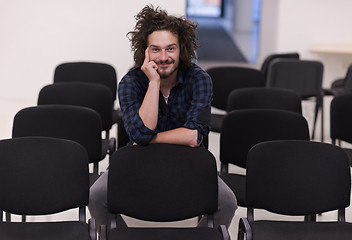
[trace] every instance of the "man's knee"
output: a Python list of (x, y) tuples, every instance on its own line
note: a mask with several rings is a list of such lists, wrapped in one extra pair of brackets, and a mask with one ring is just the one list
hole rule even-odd
[(219, 180), (219, 197), (218, 199), (219, 203), (219, 207), (221, 207), (225, 209), (230, 213), (234, 213), (237, 209), (238, 207), (237, 203), (237, 199), (235, 195), (231, 189), (220, 179)]

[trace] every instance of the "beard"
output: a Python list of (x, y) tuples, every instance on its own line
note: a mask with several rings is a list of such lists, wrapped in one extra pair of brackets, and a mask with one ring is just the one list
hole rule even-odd
[(176, 72), (178, 68), (179, 67), (175, 65), (175, 61), (173, 60), (168, 60), (164, 61), (159, 61), (155, 63), (158, 64), (171, 64), (171, 69), (168, 69), (170, 68), (163, 70), (165, 69), (161, 69), (159, 70), (158, 68), (158, 73), (161, 79), (165, 79), (169, 77), (175, 72)]

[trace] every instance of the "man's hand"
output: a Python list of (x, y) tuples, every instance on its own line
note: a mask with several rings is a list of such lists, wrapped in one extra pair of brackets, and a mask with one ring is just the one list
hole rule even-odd
[(142, 67), (141, 65), (141, 69), (146, 75), (151, 82), (154, 81), (160, 81), (160, 76), (157, 71), (158, 70), (158, 66), (157, 65), (154, 61), (150, 61), (149, 52), (149, 47), (147, 47), (147, 48), (145, 51), (145, 57)]
[(145, 52), (145, 59), (143, 64), (141, 67), (142, 71), (145, 73), (149, 80), (149, 85), (145, 96), (141, 106), (138, 112), (145, 126), (153, 130), (156, 128), (158, 119), (159, 100), (160, 82), (160, 77), (157, 71), (158, 67), (154, 61), (150, 61), (149, 54), (149, 46)]

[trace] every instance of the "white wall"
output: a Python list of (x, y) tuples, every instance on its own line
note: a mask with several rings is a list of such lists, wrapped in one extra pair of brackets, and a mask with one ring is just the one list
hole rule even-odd
[(0, 138), (11, 137), (12, 119), (15, 113), (21, 108), (36, 104), (37, 97), (40, 89), (45, 85), (52, 83), (54, 70), (57, 65), (66, 61), (101, 61), (112, 65), (116, 68), (119, 80), (133, 64), (133, 57), (130, 50), (130, 44), (126, 36), (127, 32), (133, 29), (135, 22), (134, 16), (146, 5), (150, 3), (167, 10), (170, 14), (185, 15), (186, 1), (158, 0), (135, 0), (129, 1), (109, 0), (0, 0)]
[(345, 74), (347, 67), (352, 61), (352, 55), (336, 54), (319, 54), (310, 52), (310, 47), (316, 43), (330, 43), (334, 44), (345, 43), (352, 43), (352, 33), (351, 29), (352, 17), (350, 11), (352, 8), (352, 1), (348, 0), (294, 0), (262, 0), (263, 5), (262, 24), (262, 34), (260, 56), (262, 60), (268, 53), (273, 52), (298, 51), (303, 59), (316, 59), (322, 61), (325, 68), (323, 86), (329, 87), (332, 80)]
[(258, 62), (260, 66), (265, 57), (277, 51), (277, 47), (278, 25), (278, 18), (279, 4), (280, 0), (262, 0), (261, 18), (260, 25), (260, 36), (259, 57)]
[(55, 66), (64, 61), (99, 61), (111, 64), (117, 69), (119, 78), (133, 65), (133, 58), (130, 51), (130, 45), (125, 33), (133, 29), (135, 22), (134, 15), (149, 2), (168, 10), (170, 14), (185, 15), (186, 1), (172, 1), (152, 0), (146, 1), (138, 0), (128, 1), (106, 0), (62, 0), (58, 1), (50, 0), (0, 0), (0, 81), (1, 85), (0, 92), (0, 97), (32, 99), (36, 97), (39, 90), (43, 85), (51, 83)]
[[(317, 60), (321, 61), (324, 66), (323, 87), (328, 88), (335, 79), (343, 77), (346, 74), (347, 68), (352, 62), (352, 54), (315, 53), (310, 51), (311, 46), (317, 43), (338, 44), (352, 44), (352, 32), (351, 30), (352, 16), (349, 11), (352, 9), (352, 1), (348, 0), (266, 0), (262, 0), (262, 18), (261, 27), (260, 58), (259, 62), (260, 64), (267, 55), (272, 53), (297, 51), (300, 55), (302, 59)], [(325, 114), (324, 118), (325, 140), (330, 142), (329, 126), (330, 118), (329, 113), (331, 97), (324, 97), (324, 108)], [(313, 113), (314, 105), (306, 103), (303, 106), (304, 115), (309, 119), (313, 119)], [(318, 120), (318, 125), (320, 124), (320, 120)], [(309, 123), (313, 122), (309, 120)]]

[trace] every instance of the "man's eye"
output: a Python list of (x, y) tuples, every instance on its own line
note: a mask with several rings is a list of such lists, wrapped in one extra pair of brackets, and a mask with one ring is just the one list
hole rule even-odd
[(158, 52), (160, 50), (158, 49), (152, 49), (152, 52)]
[(168, 47), (168, 51), (174, 51), (176, 49), (174, 47), (170, 47), (169, 49)]

